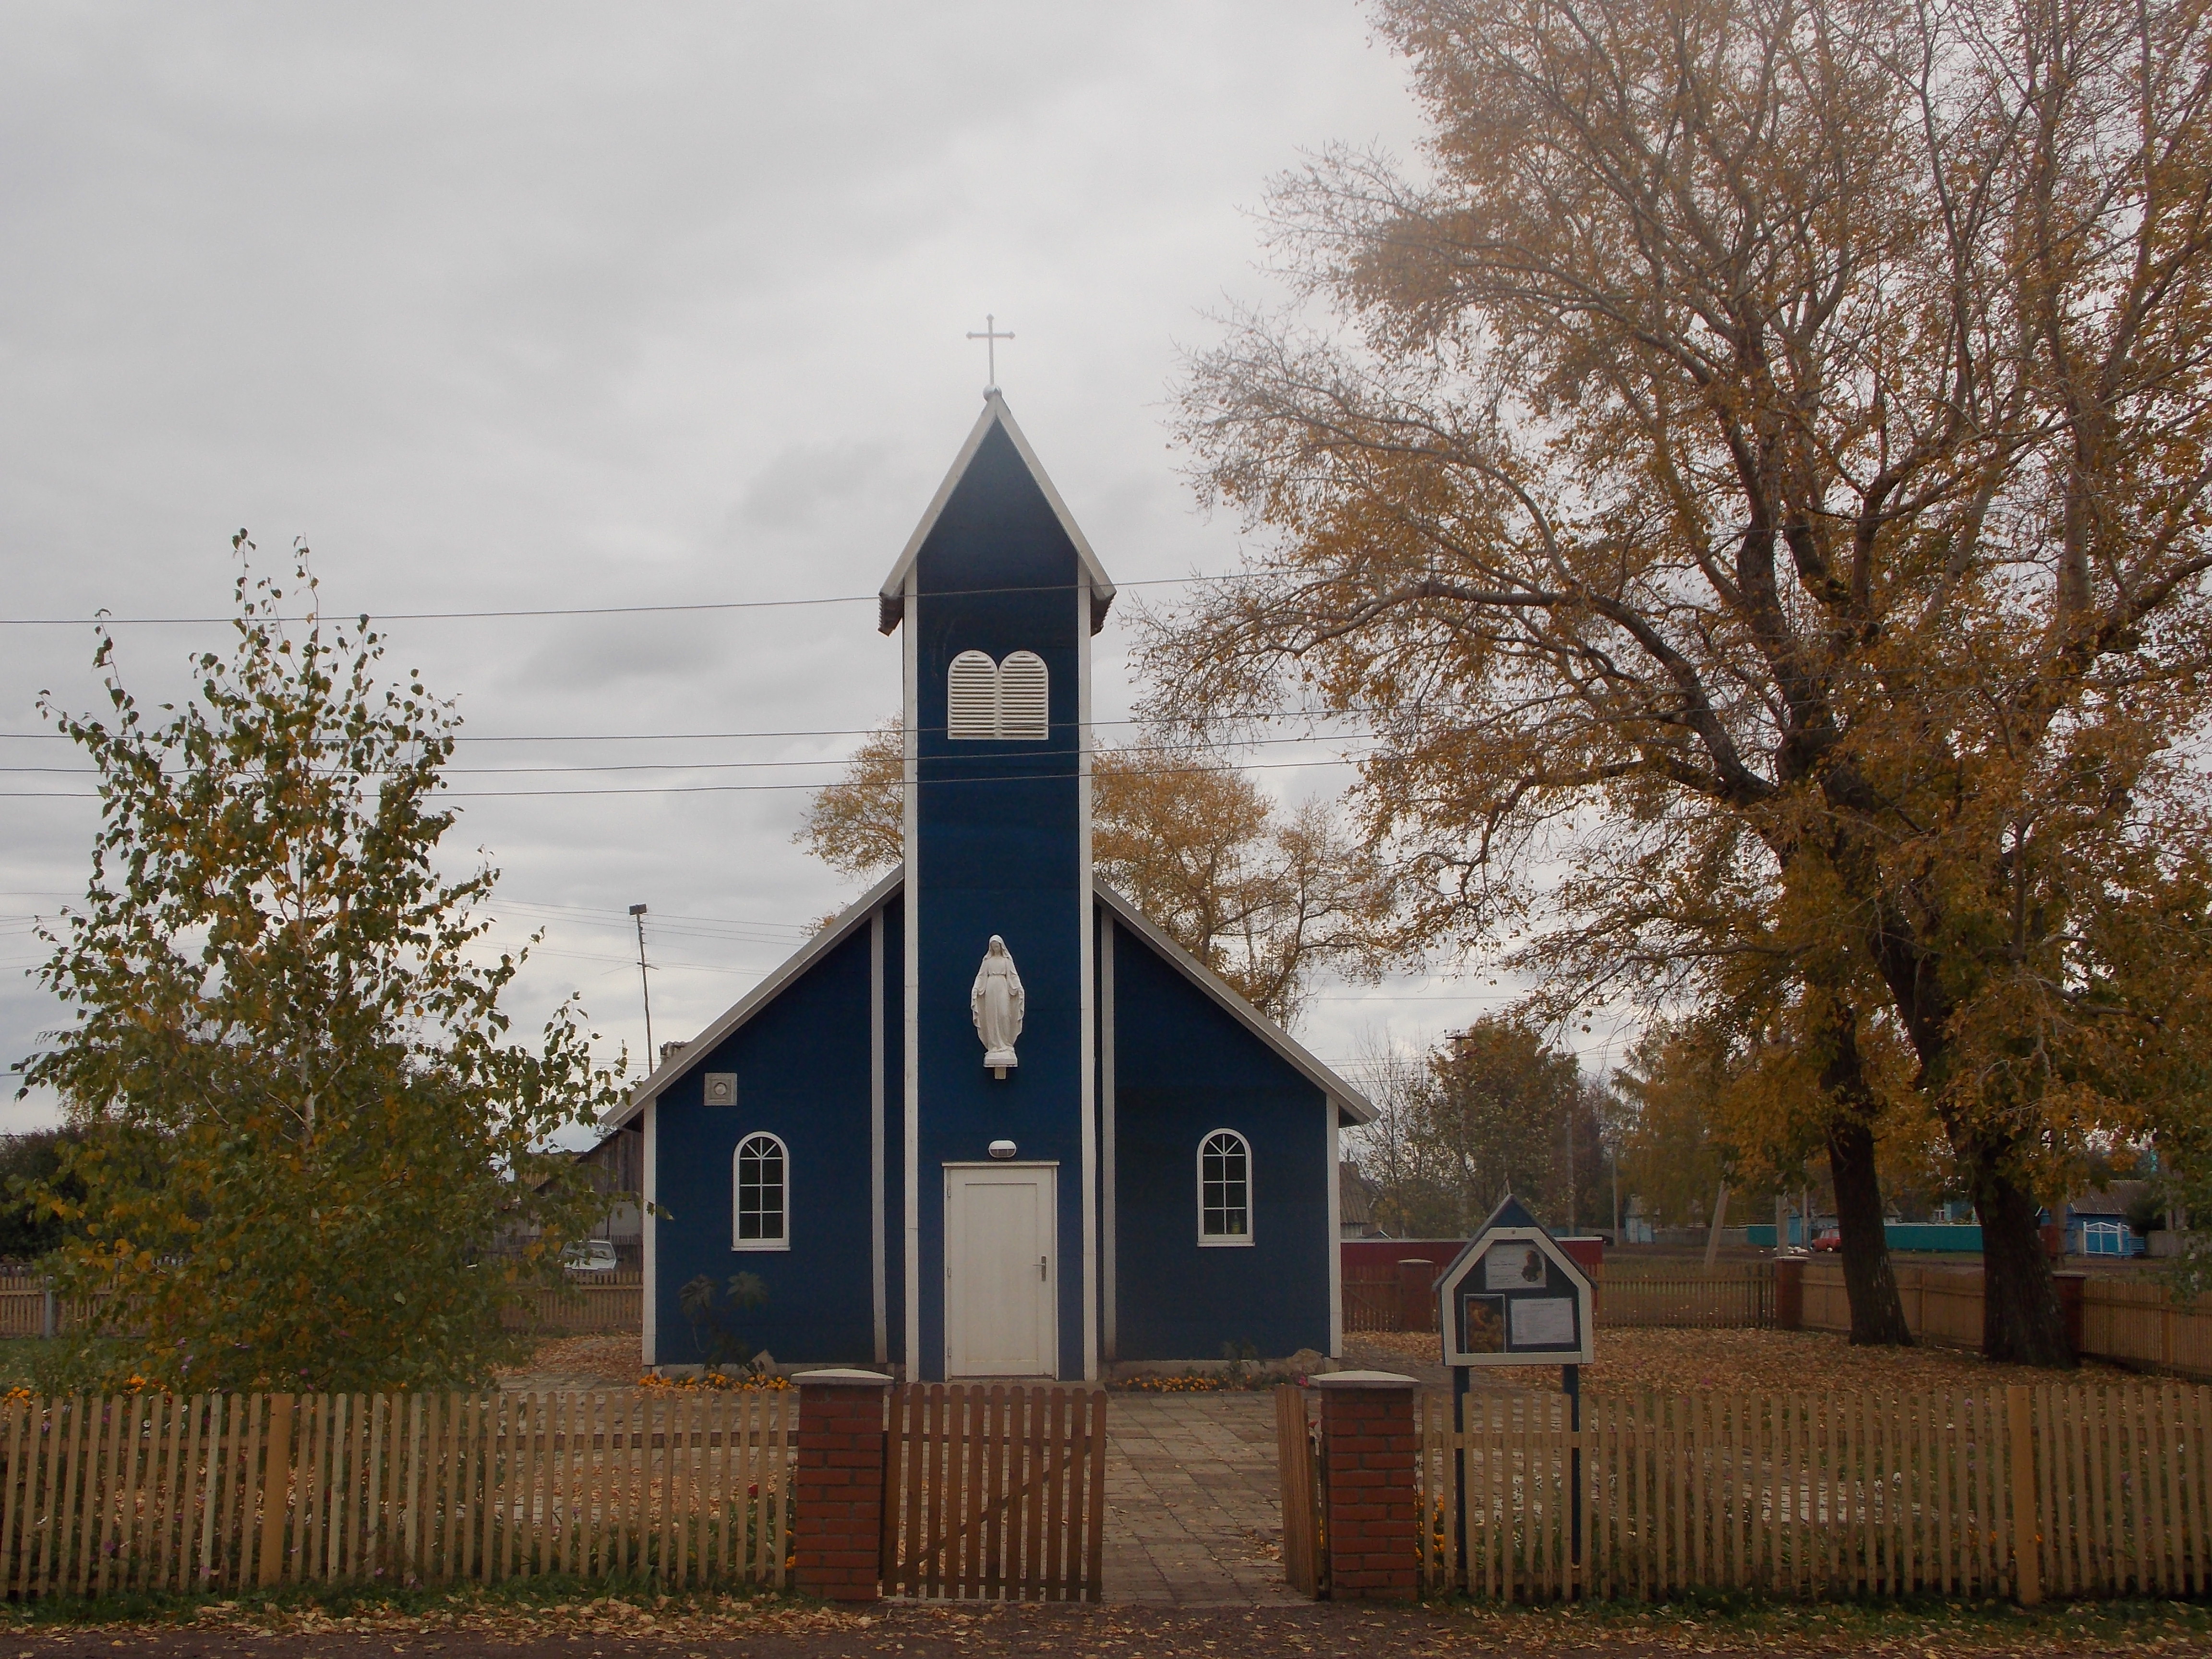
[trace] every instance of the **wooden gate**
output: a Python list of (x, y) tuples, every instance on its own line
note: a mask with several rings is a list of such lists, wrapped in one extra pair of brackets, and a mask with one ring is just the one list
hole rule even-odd
[(886, 1458), (881, 1576), (885, 1594), (926, 1597), (1097, 1601), (1100, 1599), (1106, 1401), (1104, 1392), (1091, 1389), (939, 1383), (900, 1387), (892, 1392)]

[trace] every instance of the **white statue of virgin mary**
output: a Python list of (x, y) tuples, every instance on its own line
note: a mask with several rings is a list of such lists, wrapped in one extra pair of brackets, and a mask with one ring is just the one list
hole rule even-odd
[(1001, 937), (994, 934), (971, 990), (971, 1014), (979, 1036), (987, 1050), (984, 1063), (1001, 1079), (1008, 1068), (1018, 1066), (1014, 1045), (1022, 1030), (1025, 1009), (1025, 994), (1013, 961)]

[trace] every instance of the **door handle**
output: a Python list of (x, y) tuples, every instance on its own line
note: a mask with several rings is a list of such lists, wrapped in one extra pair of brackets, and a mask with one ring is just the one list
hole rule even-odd
[(1041, 1255), (1039, 1261), (1040, 1281), (1045, 1281), (1048, 1277), (1048, 1256)]

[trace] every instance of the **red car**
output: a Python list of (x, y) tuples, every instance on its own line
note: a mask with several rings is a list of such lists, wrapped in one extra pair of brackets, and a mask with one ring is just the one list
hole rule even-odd
[(1811, 1248), (1815, 1251), (1825, 1252), (1840, 1251), (1841, 1243), (1839, 1228), (1831, 1226), (1821, 1230), (1817, 1235)]

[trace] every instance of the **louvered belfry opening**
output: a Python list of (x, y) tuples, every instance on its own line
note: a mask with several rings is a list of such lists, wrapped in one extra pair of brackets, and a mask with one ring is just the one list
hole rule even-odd
[(1042, 659), (1034, 653), (1020, 649), (1009, 654), (999, 669), (999, 737), (1005, 741), (1044, 741), (1048, 734), (1048, 670)]
[(990, 740), (997, 736), (999, 670), (990, 657), (982, 652), (971, 650), (960, 653), (951, 664), (948, 678), (948, 738), (957, 740)]
[(984, 652), (971, 650), (958, 653), (948, 670), (947, 736), (952, 740), (1045, 741), (1048, 735), (1048, 672), (1043, 659), (1034, 653), (1020, 649), (1009, 654), (1003, 664), (997, 664)]

